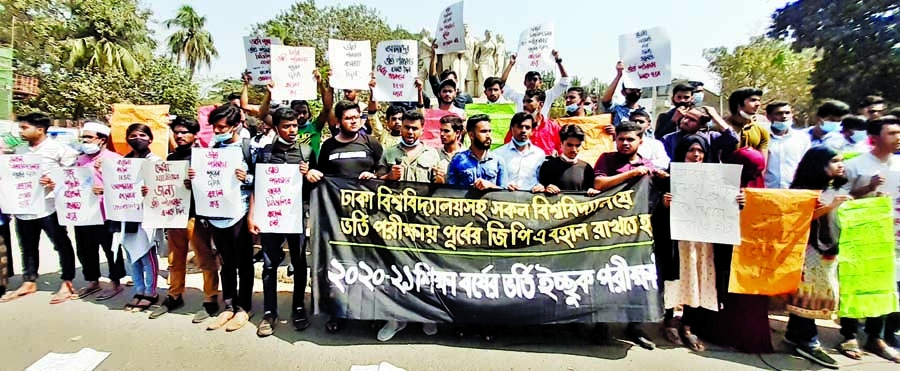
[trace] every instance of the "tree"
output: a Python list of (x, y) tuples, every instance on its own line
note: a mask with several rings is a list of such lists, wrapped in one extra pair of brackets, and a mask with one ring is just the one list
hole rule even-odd
[(810, 75), (814, 70), (819, 57), (814, 49), (805, 49), (799, 52), (794, 51), (788, 43), (760, 36), (751, 40), (749, 44), (736, 47), (732, 52), (723, 47), (705, 50), (704, 55), (710, 63), (710, 69), (722, 78), (722, 91), (727, 93), (742, 87), (754, 87), (764, 90), (764, 103), (782, 99), (792, 104), (797, 114), (795, 120), (800, 123), (804, 122), (808, 113), (812, 111), (813, 100), (810, 92), (813, 87), (810, 81)]
[(355, 40), (370, 40), (373, 57), (378, 42), (386, 40), (403, 39), (417, 40), (418, 38), (409, 32), (399, 28), (391, 29), (385, 19), (381, 17), (377, 10), (361, 5), (319, 7), (314, 0), (304, 0), (293, 4), (289, 10), (281, 13), (272, 20), (255, 25), (253, 29), (254, 34), (276, 37), (282, 40), (285, 45), (298, 46), (311, 46), (316, 48), (316, 60), (317, 66), (323, 66), (327, 64), (326, 59), (329, 39)]
[(211, 66), (212, 59), (218, 56), (218, 52), (214, 45), (212, 35), (205, 29), (206, 17), (199, 16), (191, 6), (183, 5), (178, 11), (176, 17), (163, 22), (167, 29), (178, 28), (167, 40), (169, 51), (176, 59), (178, 63), (184, 62), (193, 75), (201, 65)]
[(791, 2), (773, 13), (769, 36), (790, 41), (796, 52), (808, 48), (818, 48), (824, 51), (822, 59), (817, 63), (815, 71), (812, 75), (813, 95), (816, 99), (833, 98), (845, 101), (853, 105), (866, 95), (880, 94), (890, 101), (900, 102), (900, 47), (900, 27), (896, 27), (900, 19), (900, 4), (895, 0), (805, 0)]
[[(221, 104), (229, 94), (238, 93), (242, 90), (243, 85), (242, 81), (235, 79), (226, 79), (213, 84), (211, 88), (204, 95), (201, 101), (201, 105), (217, 104)], [(266, 86), (250, 86), (248, 90), (248, 99), (250, 104), (261, 104), (266, 92)]]

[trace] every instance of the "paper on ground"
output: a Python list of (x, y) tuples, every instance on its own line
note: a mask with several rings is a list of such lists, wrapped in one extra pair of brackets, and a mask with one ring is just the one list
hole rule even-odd
[(110, 354), (109, 352), (100, 352), (90, 348), (83, 348), (76, 353), (49, 353), (27, 368), (26, 371), (89, 371), (93, 370), (103, 362)]

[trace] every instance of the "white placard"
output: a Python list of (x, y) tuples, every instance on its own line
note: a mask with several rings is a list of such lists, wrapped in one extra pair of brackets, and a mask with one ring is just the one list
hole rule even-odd
[(418, 95), (415, 84), (418, 68), (417, 41), (411, 40), (394, 40), (379, 42), (376, 49), (375, 73), (376, 86), (373, 92), (376, 101), (383, 102), (393, 102), (397, 101), (404, 102), (418, 101)]
[(197, 215), (211, 217), (234, 218), (242, 217), (244, 213), (244, 207), (241, 198), (241, 183), (237, 178), (235, 174), (236, 169), (242, 169), (243, 159), (242, 149), (237, 147), (213, 149), (192, 148), (191, 168), (195, 171), (195, 178), (191, 181)]
[(141, 187), (143, 183), (140, 177), (141, 168), (145, 160), (136, 158), (118, 158), (120, 159), (102, 161), (101, 168), (104, 182), (104, 207), (107, 220), (122, 222), (141, 222), (143, 218)]
[(246, 69), (249, 73), (250, 81), (251, 85), (265, 85), (272, 79), (271, 66), (271, 45), (281, 45), (281, 40), (277, 38), (271, 37), (245, 36), (244, 39), (244, 51), (246, 55)]
[(670, 85), (672, 80), (671, 67), (671, 43), (667, 33), (662, 27), (657, 27), (619, 36), (619, 47), (620, 59), (625, 65), (625, 72), (633, 83), (639, 88)]
[(316, 91), (317, 83), (314, 76), (315, 64), (315, 48), (307, 47), (296, 47), (277, 45), (271, 45), (271, 62), (272, 80), (275, 84), (272, 101), (285, 103), (291, 100), (313, 100), (317, 98)]
[(0, 156), (0, 197), (0, 206), (4, 213), (18, 215), (40, 214), (46, 211), (45, 188), (39, 183), (42, 175), (41, 166), (41, 158), (37, 155), (25, 154), (27, 155), (6, 155)]
[(184, 182), (187, 177), (188, 161), (163, 161), (159, 162), (145, 162), (141, 171), (144, 182), (148, 188), (148, 192), (143, 202), (144, 211), (143, 218), (143, 225), (147, 228), (176, 228), (180, 229), (187, 228), (191, 199), (191, 191), (186, 187)]
[(332, 74), (329, 80), (330, 86), (337, 89), (356, 89), (365, 90), (369, 88), (370, 76), (372, 72), (372, 63), (371, 46), (370, 41), (350, 41), (330, 39), (328, 56)]
[(554, 71), (556, 65), (552, 52), (555, 46), (554, 29), (554, 24), (550, 23), (531, 27), (523, 31), (520, 36), (517, 52), (516, 66), (521, 72), (536, 71)]
[(445, 8), (441, 13), (438, 19), (435, 35), (437, 44), (436, 54), (447, 54), (453, 52), (466, 51), (465, 31), (463, 20), (463, 2), (461, 1)]
[(90, 348), (83, 348), (76, 353), (49, 353), (27, 368), (25, 371), (92, 371), (97, 367), (109, 356), (110, 352), (100, 352)]
[(100, 205), (101, 198), (93, 193), (94, 179), (94, 170), (92, 165), (88, 167), (73, 167), (52, 169), (49, 175), (55, 183), (55, 206), (59, 223), (63, 226), (80, 226), (103, 225), (104, 221)]
[(740, 226), (740, 210), (736, 200), (740, 190), (741, 165), (728, 164), (682, 163), (671, 163), (671, 186), (672, 200), (670, 212), (671, 230), (671, 239), (676, 240), (739, 245), (741, 241)]
[(302, 198), (303, 177), (300, 172), (299, 165), (293, 164), (256, 164), (253, 220), (262, 233), (300, 234), (304, 232)]

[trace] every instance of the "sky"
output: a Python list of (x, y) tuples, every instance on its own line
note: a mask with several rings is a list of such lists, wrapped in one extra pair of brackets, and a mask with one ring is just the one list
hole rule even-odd
[[(719, 0), (660, 0), (626, 1), (570, 0), (561, 2), (532, 0), (470, 1), (464, 5), (464, 19), (474, 36), (482, 39), (485, 29), (503, 35), (507, 49), (512, 53), (522, 31), (532, 25), (554, 22), (556, 29), (556, 47), (570, 76), (577, 76), (585, 83), (596, 77), (608, 82), (615, 74), (615, 65), (618, 59), (618, 35), (658, 26), (668, 30), (672, 45), (672, 63), (676, 71), (680, 65), (707, 66), (707, 62), (702, 56), (703, 49), (723, 46), (731, 48), (747, 43), (751, 37), (765, 33), (775, 9), (785, 5), (786, 0), (723, 1)], [(191, 5), (200, 14), (207, 17), (207, 28), (212, 35), (220, 56), (213, 61), (211, 69), (204, 68), (196, 74), (200, 80), (217, 81), (226, 78), (239, 78), (245, 66), (242, 37), (250, 34), (253, 25), (268, 20), (289, 9), (294, 0), (140, 0), (153, 11), (153, 29), (161, 46), (170, 32), (161, 25), (164, 20), (173, 17), (180, 5)], [(416, 34), (424, 28), (434, 33), (439, 13), (456, 0), (370, 0), (364, 1), (316, 0), (319, 6), (363, 3), (379, 12), (391, 26), (399, 26)], [(558, 4), (553, 8), (548, 8), (548, 4)]]

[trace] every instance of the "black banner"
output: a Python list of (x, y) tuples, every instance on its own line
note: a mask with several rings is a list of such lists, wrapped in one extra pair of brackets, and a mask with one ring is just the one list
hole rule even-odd
[(316, 311), (343, 318), (368, 320), (391, 319), (419, 322), (539, 324), (575, 322), (649, 322), (661, 319), (649, 205), (650, 183), (647, 177), (592, 197), (582, 194), (538, 195), (522, 192), (465, 190), (430, 184), (348, 180), (327, 178), (313, 190), (311, 205), (313, 264), (313, 283)]

